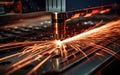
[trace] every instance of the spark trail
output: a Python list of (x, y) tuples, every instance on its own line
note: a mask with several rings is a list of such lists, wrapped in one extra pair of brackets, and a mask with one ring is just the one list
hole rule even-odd
[[(76, 51), (80, 51), (86, 58), (87, 56), (87, 55), (82, 48), (84, 47), (88, 47), (91, 46), (102, 50), (114, 56), (119, 59), (120, 59), (120, 56), (115, 53), (114, 51), (110, 50), (109, 49), (97, 44), (96, 42), (101, 40), (105, 40), (110, 37), (119, 36), (120, 36), (120, 20), (116, 20), (118, 21), (114, 21), (106, 24), (100, 27), (92, 29), (77, 35), (73, 37), (71, 37), (61, 41), (60, 40), (46, 41), (40, 41), (34, 42), (36, 41), (30, 42), (25, 42), (27, 43), (23, 42), (17, 43), (11, 45), (9, 44), (4, 45), (3, 43), (0, 47), (0, 48), (4, 49), (4, 47), (7, 47), (17, 45), (22, 45), (24, 44), (29, 45), (33, 44), (35, 45), (25, 47), (22, 52), (17, 53), (15, 54), (0, 58), (0, 61), (5, 60), (9, 58), (16, 57), (17, 55), (19, 59), (19, 57), (24, 55), (25, 56), (22, 60), (18, 60), (17, 62), (13, 64), (7, 69), (7, 73), (4, 75), (9, 75), (22, 68), (26, 66), (27, 66), (27, 65), (39, 60), (39, 63), (32, 69), (27, 73), (27, 75), (31, 75), (39, 69), (46, 61), (50, 59), (57, 54), (60, 54), (61, 58), (66, 58), (68, 55), (68, 50), (69, 52), (68, 47), (69, 47), (75, 50)], [(109, 41), (111, 41), (110, 39)]]

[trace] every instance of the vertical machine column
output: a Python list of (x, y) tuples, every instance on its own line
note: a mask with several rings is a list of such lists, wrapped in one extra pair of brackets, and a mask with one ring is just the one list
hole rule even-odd
[(53, 13), (52, 14), (52, 21), (53, 33), (54, 39), (59, 40), (63, 39), (65, 36), (65, 24), (66, 16), (65, 9), (66, 11), (65, 6), (66, 0), (46, 0), (46, 11)]
[(66, 29), (65, 19), (66, 21), (66, 13), (60, 13), (54, 12), (56, 13), (52, 13), (52, 21), (53, 33), (54, 39), (59, 40), (60, 38), (60, 40), (64, 39), (66, 31), (65, 27)]

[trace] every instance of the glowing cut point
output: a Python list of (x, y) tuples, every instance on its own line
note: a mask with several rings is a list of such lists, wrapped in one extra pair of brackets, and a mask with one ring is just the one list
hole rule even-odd
[(56, 46), (57, 48), (61, 48), (61, 46), (62, 44), (60, 40), (56, 40)]

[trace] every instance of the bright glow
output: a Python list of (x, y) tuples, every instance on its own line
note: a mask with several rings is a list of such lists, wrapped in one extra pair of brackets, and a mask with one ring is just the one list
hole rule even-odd
[(60, 40), (56, 40), (57, 49), (58, 48), (62, 47), (60, 46), (62, 45)]

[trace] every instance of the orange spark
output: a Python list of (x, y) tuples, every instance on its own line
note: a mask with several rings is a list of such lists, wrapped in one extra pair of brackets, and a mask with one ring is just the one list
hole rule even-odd
[(42, 63), (43, 64), (52, 56), (50, 55), (46, 58), (36, 66), (30, 71), (29, 71), (27, 75), (32, 75), (32, 73), (36, 71), (41, 65), (42, 67)]

